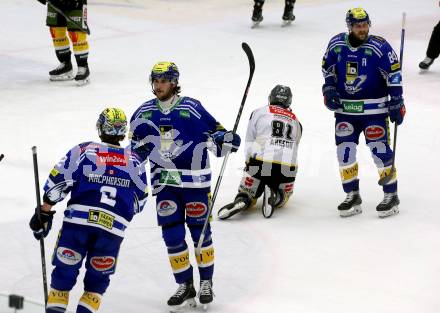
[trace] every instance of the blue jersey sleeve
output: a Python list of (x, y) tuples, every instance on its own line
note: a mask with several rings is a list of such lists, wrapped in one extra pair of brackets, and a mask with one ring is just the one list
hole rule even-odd
[(325, 82), (325, 86), (332, 86), (336, 87), (337, 81), (336, 65), (338, 58), (338, 54), (340, 51), (340, 46), (345, 44), (344, 36), (346, 36), (342, 33), (335, 36), (330, 40), (325, 53), (323, 57), (322, 64), (322, 71), (324, 78)]
[(154, 128), (154, 124), (144, 116), (147, 109), (152, 107), (156, 105), (154, 100), (150, 100), (142, 105), (139, 109), (135, 111), (130, 121), (130, 126), (129, 137), (131, 149), (139, 156), (142, 162), (146, 161), (154, 147), (154, 140), (150, 140), (150, 136), (154, 136), (155, 133)]
[(51, 171), (49, 176), (44, 186), (44, 193), (43, 200), (47, 203), (53, 205), (63, 200), (68, 195), (76, 181), (78, 180), (80, 164), (83, 158), (81, 158), (81, 149), (82, 145), (78, 145), (71, 149), (54, 167)]
[(401, 67), (399, 59), (396, 53), (388, 42), (383, 38), (378, 36), (374, 36), (372, 42), (377, 43), (378, 44), (382, 53), (379, 63), (379, 69), (383, 76), (386, 81), (388, 92), (391, 97), (401, 97), (403, 92), (402, 87), (402, 80)]

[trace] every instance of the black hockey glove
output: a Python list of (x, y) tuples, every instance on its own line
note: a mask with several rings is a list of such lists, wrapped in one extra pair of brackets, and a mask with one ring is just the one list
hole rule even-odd
[(396, 97), (391, 97), (391, 100), (387, 101), (387, 105), (389, 110), (389, 115), (391, 122), (396, 122), (398, 126), (399, 125), (402, 124), (404, 117), (406, 113), (406, 109), (403, 100), (404, 99), (400, 96), (394, 96)]
[(322, 89), (323, 94), (324, 98), (324, 103), (327, 108), (332, 111), (342, 108), (342, 106), (340, 102), (340, 98), (339, 94), (334, 86), (328, 86), (324, 85)]
[(230, 131), (218, 131), (214, 133), (211, 136), (214, 142), (221, 150), (221, 155), (223, 155), (228, 151), (232, 152), (236, 152), (238, 149), (240, 145), (241, 141), (241, 139), (239, 135)]
[[(47, 236), (52, 226), (53, 215), (55, 214), (55, 211), (51, 211), (47, 212), (45, 211), (41, 211), (38, 207), (37, 209), (36, 207), (35, 212), (30, 221), (29, 224), (30, 227), (33, 232), (34, 237), (38, 240), (42, 238)], [(40, 220), (38, 216), (38, 215), (38, 211), (40, 211)]]

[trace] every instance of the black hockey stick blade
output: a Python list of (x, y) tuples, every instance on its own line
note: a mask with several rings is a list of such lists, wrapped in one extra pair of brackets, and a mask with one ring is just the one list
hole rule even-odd
[(0, 161), (2, 161), (4, 157), (4, 154), (1, 154), (0, 157)]
[(253, 73), (255, 70), (255, 62), (253, 53), (251, 49), (247, 43), (245, 42), (242, 43), (242, 48), (246, 54), (248, 58), (249, 62), (250, 71), (253, 75)]

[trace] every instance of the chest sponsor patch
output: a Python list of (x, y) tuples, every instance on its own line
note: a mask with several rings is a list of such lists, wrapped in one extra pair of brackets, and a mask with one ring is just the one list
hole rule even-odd
[(365, 137), (370, 140), (377, 140), (382, 138), (385, 137), (386, 131), (385, 133), (385, 129), (381, 126), (377, 125), (370, 125), (372, 126), (368, 126), (365, 130)]
[(188, 202), (190, 203), (186, 203), (186, 215), (190, 217), (200, 217), (206, 214), (207, 210), (207, 207), (205, 203), (199, 202)]
[(341, 137), (349, 136), (349, 135), (353, 134), (354, 130), (354, 128), (352, 124), (347, 122), (340, 122), (336, 124), (335, 129), (336, 136)]
[(79, 263), (82, 259), (82, 258), (81, 254), (71, 249), (64, 247), (58, 247), (56, 253), (58, 260), (67, 265), (74, 265)]
[(180, 186), (181, 184), (181, 172), (177, 171), (174, 171), (162, 170), (160, 174), (159, 182), (160, 184), (176, 186)]
[(174, 201), (168, 200), (161, 200), (157, 205), (157, 209), (156, 207), (157, 213), (158, 215), (164, 217), (169, 216), (176, 212), (177, 210), (177, 205)]
[(92, 267), (96, 270), (101, 272), (110, 270), (115, 264), (115, 258), (110, 256), (95, 256), (90, 259), (90, 263)]
[(343, 111), (349, 113), (363, 113), (364, 111), (364, 104), (362, 101), (354, 102), (348, 102), (344, 101), (342, 102), (343, 106)]
[(90, 223), (97, 224), (104, 227), (108, 229), (112, 229), (115, 218), (113, 215), (97, 210), (89, 210), (89, 214), (88, 221)]

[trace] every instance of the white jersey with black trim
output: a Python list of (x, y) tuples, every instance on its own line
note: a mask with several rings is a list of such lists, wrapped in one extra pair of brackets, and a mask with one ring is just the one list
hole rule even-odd
[(250, 158), (254, 158), (261, 161), (281, 164), (289, 166), (297, 166), (297, 152), (302, 133), (302, 127), (295, 115), (290, 110), (274, 105), (269, 105), (259, 108), (252, 112), (248, 125), (246, 136), (245, 151), (246, 161)]

